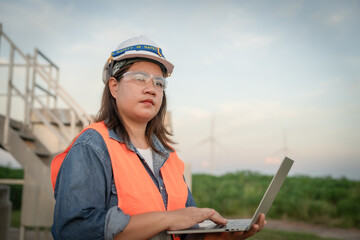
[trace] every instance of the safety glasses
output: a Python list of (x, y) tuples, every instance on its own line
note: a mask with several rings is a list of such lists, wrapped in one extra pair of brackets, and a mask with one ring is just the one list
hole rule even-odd
[(164, 77), (160, 76), (157, 76), (143, 72), (139, 71), (131, 71), (127, 72), (122, 76), (124, 80), (129, 82), (133, 82), (139, 85), (143, 86), (147, 84), (151, 79), (153, 80), (153, 84), (158, 91), (161, 91), (165, 89), (167, 85), (167, 81)]

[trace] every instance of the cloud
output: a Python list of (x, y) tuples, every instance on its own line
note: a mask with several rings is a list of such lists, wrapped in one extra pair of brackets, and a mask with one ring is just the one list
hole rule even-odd
[(229, 62), (233, 60), (238, 58), (239, 54), (244, 51), (261, 51), (265, 49), (265, 48), (269, 48), (277, 41), (275, 36), (259, 34), (244, 34), (232, 31), (230, 33), (226, 33), (227, 38), (218, 42), (220, 43), (214, 48), (209, 48), (213, 50), (204, 52), (201, 57), (200, 63), (208, 67), (217, 64), (221, 61)]
[(299, 115), (298, 111), (292, 109), (278, 102), (269, 100), (265, 101), (259, 101), (233, 102), (228, 102), (222, 103), (218, 105), (219, 109), (219, 113), (218, 115), (225, 119), (232, 119), (232, 123), (233, 122), (238, 125), (242, 125), (255, 124), (260, 122), (273, 120), (284, 119), (290, 119), (295, 118)]
[(245, 34), (237, 37), (233, 40), (232, 45), (233, 49), (238, 50), (247, 50), (250, 48), (260, 48), (269, 47), (275, 40), (273, 36), (259, 35), (254, 34), (248, 35), (250, 34)]
[(344, 13), (333, 13), (326, 17), (325, 22), (329, 25), (335, 25), (335, 26), (340, 24), (345, 20), (346, 16)]
[(290, 18), (295, 16), (299, 14), (300, 11), (303, 7), (303, 3), (300, 1), (285, 1), (279, 6), (278, 10), (276, 10), (278, 15), (282, 17), (285, 17)]
[[(346, 56), (345, 59), (345, 63), (352, 67), (352, 68), (357, 70), (360, 69), (360, 56), (359, 56), (353, 55), (355, 56)], [(359, 78), (360, 76), (360, 72), (358, 76)]]
[(347, 28), (350, 25), (352, 25), (351, 21), (357, 21), (357, 18), (359, 10), (359, 6), (358, 2), (354, 1), (354, 2), (349, 1), (344, 4), (343, 2), (333, 2), (326, 8), (325, 8), (321, 6), (318, 7), (318, 11), (314, 12), (313, 16), (314, 17), (312, 18), (329, 27), (343, 27)]
[(204, 119), (208, 119), (211, 115), (211, 113), (207, 110), (202, 108), (192, 107), (179, 107), (181, 108), (177, 109), (178, 114), (183, 116), (187, 116), (192, 117), (188, 120), (193, 121), (203, 121)]

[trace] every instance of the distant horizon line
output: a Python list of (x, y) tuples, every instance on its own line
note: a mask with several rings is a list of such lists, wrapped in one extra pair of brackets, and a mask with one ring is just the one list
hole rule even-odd
[[(274, 174), (254, 170), (246, 169), (242, 170), (237, 170), (225, 172), (217, 174), (207, 172), (197, 171), (191, 171), (192, 175), (206, 175), (218, 177), (224, 176), (230, 174), (235, 174), (247, 172), (253, 174), (259, 174), (259, 175), (272, 177), (273, 175)], [(303, 177), (316, 178), (320, 178), (324, 179), (329, 178), (335, 180), (339, 180), (343, 179), (356, 182), (360, 182), (360, 177), (358, 178), (354, 178), (347, 176), (335, 176), (331, 174), (323, 175), (310, 174), (298, 173), (289, 173), (289, 178), (298, 177)], [(14, 170), (20, 170), (24, 169), (20, 166), (22, 165), (16, 166), (11, 165), (13, 164), (5, 164), (0, 162), (0, 167), (7, 168)]]

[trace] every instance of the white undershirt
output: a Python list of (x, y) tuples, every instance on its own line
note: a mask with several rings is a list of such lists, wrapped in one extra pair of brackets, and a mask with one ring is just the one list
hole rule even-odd
[(153, 173), (154, 173), (153, 161), (152, 150), (150, 147), (146, 149), (139, 149), (139, 148), (137, 149), (148, 165)]

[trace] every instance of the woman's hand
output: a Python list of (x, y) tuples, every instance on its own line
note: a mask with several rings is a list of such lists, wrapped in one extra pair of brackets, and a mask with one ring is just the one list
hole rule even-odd
[(218, 233), (206, 234), (204, 240), (222, 239), (225, 240), (242, 240), (247, 238), (262, 230), (266, 223), (265, 216), (264, 214), (261, 214), (257, 223), (253, 225), (253, 226), (249, 231), (245, 232), (226, 232)]
[(185, 208), (166, 212), (162, 211), (158, 211), (139, 214), (131, 216), (128, 224), (122, 232), (115, 236), (115, 240), (128, 239), (132, 239), (137, 240), (148, 239), (165, 230), (177, 230), (189, 228), (198, 223), (208, 219), (213, 221), (218, 224), (224, 225), (228, 222), (222, 216), (213, 209), (205, 208), (187, 207), (189, 208)]
[(189, 228), (205, 220), (210, 220), (220, 225), (226, 225), (227, 221), (217, 212), (213, 209), (207, 208), (186, 207), (186, 208), (166, 212), (167, 220), (169, 224), (169, 230), (176, 230)]

